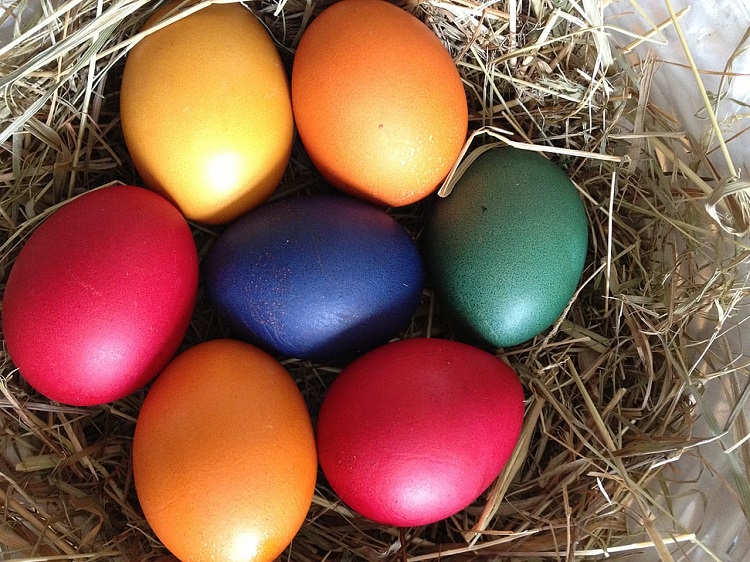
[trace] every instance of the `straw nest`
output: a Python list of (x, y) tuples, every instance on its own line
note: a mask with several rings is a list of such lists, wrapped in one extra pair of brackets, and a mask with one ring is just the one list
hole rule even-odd
[[(390, 560), (567, 559), (607, 556), (650, 547), (663, 559), (696, 537), (673, 523), (669, 508), (656, 500), (659, 485), (674, 476), (666, 469), (682, 454), (694, 454), (703, 437), (691, 433), (692, 422), (701, 412), (703, 388), (710, 378), (726, 378), (734, 390), (732, 418), (717, 433), (735, 423), (747, 392), (735, 375), (740, 366), (716, 359), (746, 289), (738, 267), (749, 252), (733, 235), (747, 230), (747, 201), (728, 158), (724, 171), (707, 161), (708, 150), (723, 147), (719, 125), (710, 145), (702, 145), (678, 132), (667, 111), (652, 105), (646, 95), (654, 61), (638, 61), (611, 47), (609, 36), (626, 37), (624, 31), (602, 25), (601, 4), (592, 0), (546, 1), (407, 0), (400, 5), (422, 19), (448, 47), (465, 82), (473, 134), (462, 162), (469, 162), (474, 150), (495, 141), (540, 150), (564, 167), (581, 191), (590, 223), (590, 252), (581, 285), (564, 317), (550, 330), (519, 348), (492, 350), (516, 368), (526, 388), (527, 412), (522, 438), (510, 463), (487, 493), (466, 510), (442, 522), (422, 528), (394, 529), (363, 520), (340, 503), (321, 475), (308, 519), (283, 559), (298, 561), (345, 560)], [(142, 0), (70, 0), (52, 4), (44, 0), (42, 15), (24, 23), (0, 54), (0, 278), (4, 281), (24, 240), (47, 215), (77, 193), (112, 182), (139, 184), (121, 137), (118, 118), (118, 89), (124, 58), (138, 28), (159, 3)], [(4, 559), (51, 560), (155, 560), (166, 553), (142, 516), (133, 487), (129, 456), (134, 425), (145, 391), (105, 406), (80, 409), (52, 403), (32, 391), (22, 380), (4, 349), (0, 382), (0, 505), (0, 556)], [(263, 0), (246, 3), (266, 23), (288, 63), (304, 28), (326, 3)], [(284, 364), (297, 380), (314, 416), (336, 368), (289, 359)], [(297, 142), (287, 174), (275, 197), (317, 189), (318, 177)], [(410, 328), (403, 336), (452, 336), (428, 287)], [(184, 347), (229, 333), (200, 298)], [(389, 211), (418, 239), (424, 204)], [(220, 231), (193, 225), (201, 257)], [(738, 474), (736, 495), (749, 507), (747, 478)], [(3, 0), (2, 20), (28, 3)], [(650, 37), (630, 37), (635, 44)]]

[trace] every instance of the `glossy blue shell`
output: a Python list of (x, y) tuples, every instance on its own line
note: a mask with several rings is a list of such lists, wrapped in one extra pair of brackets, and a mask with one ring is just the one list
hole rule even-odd
[(282, 356), (325, 361), (345, 360), (388, 341), (408, 324), (421, 298), (424, 274), (420, 255), (409, 234), (386, 212), (367, 203), (341, 196), (319, 195), (282, 199), (251, 211), (228, 228), (212, 248), (204, 266), (204, 281), (208, 297), (219, 312), (226, 317), (239, 336)]

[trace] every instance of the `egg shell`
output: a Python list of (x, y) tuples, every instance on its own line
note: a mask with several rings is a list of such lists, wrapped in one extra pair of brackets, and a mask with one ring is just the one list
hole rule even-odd
[(342, 500), (354, 510), (378, 523), (402, 526), (426, 525), (448, 517), (466, 508), (491, 484), (511, 456), (521, 431), (524, 411), (524, 393), (518, 377), (510, 367), (489, 353), (466, 344), (448, 340), (416, 338), (389, 343), (362, 356), (347, 366), (333, 382), (323, 401), (317, 425), (317, 440), (320, 464), (329, 483)]
[(500, 347), (512, 346), (531, 339), (552, 325), (564, 310), (577, 288), (585, 264), (588, 233), (586, 213), (575, 186), (561, 168), (535, 152), (503, 147), (490, 149), (473, 162), (448, 197), (436, 201), (427, 221), (424, 250), (429, 269), (430, 283), (435, 289), (439, 300), (459, 322), (487, 342)]
[(323, 361), (343, 360), (386, 342), (408, 324), (421, 298), (424, 273), (419, 251), (407, 232), (386, 212), (362, 201), (342, 196), (320, 195), (282, 199), (255, 209), (229, 227), (213, 247), (205, 263), (204, 274), (207, 294), (218, 311), (229, 320), (241, 337), (281, 355)]
[[(205, 223), (227, 223), (266, 200), (279, 183), (287, 165), (293, 140), (293, 120), (288, 80), (279, 54), (268, 32), (252, 13), (240, 3), (210, 5), (143, 38), (129, 51), (122, 79), (120, 101), (122, 129), (132, 161), (147, 185), (170, 198), (189, 219)], [(158, 10), (144, 25), (150, 28), (179, 5), (177, 0)]]
[(303, 34), (296, 52), (292, 73), (292, 96), (295, 119), (301, 140), (314, 164), (329, 182), (350, 194), (384, 205), (403, 206), (425, 198), (442, 181), (456, 160), (465, 140), (468, 123), (468, 110), (460, 75), (449, 53), (434, 33), (418, 19), (406, 11), (383, 0), (345, 0), (330, 6), (315, 18)]
[(188, 327), (196, 296), (198, 280), (198, 257), (190, 229), (180, 212), (161, 196), (142, 188), (131, 186), (115, 186), (88, 192), (64, 205), (35, 230), (23, 247), (10, 273), (3, 298), (2, 327), (8, 350), (20, 373), (32, 387), (52, 400), (75, 405), (91, 405), (109, 402), (128, 395), (148, 383), (175, 353)]
[(268, 562), (275, 559), (292, 540), (304, 521), (312, 499), (317, 473), (317, 463), (312, 425), (306, 405), (294, 381), (281, 365), (266, 353), (248, 344), (232, 340), (212, 340), (188, 349), (170, 362), (151, 387), (138, 415), (133, 442), (133, 477), (140, 505), (153, 531), (168, 549), (183, 562), (233, 561)]

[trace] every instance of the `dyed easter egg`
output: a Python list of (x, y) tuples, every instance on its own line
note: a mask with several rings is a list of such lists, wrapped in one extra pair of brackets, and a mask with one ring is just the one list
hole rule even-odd
[(320, 464), (331, 487), (349, 507), (376, 522), (400, 526), (425, 525), (448, 517), (466, 508), (491, 484), (511, 456), (521, 431), (524, 411), (524, 394), (519, 379), (511, 368), (493, 355), (463, 343), (437, 339), (409, 339), (390, 343), (369, 352), (348, 365), (333, 382), (323, 401), (317, 426), (317, 440)]
[(288, 546), (303, 523), (312, 500), (317, 474), (317, 462), (313, 430), (306, 404), (294, 381), (282, 366), (266, 353), (248, 344), (232, 340), (212, 340), (188, 349), (169, 363), (150, 388), (138, 416), (133, 441), (133, 477), (140, 505), (149, 524), (163, 544), (183, 562), (235, 561), (250, 562), (271, 562)]
[(341, 360), (363, 352), (387, 341), (407, 325), (420, 300), (423, 287), (423, 268), (419, 253), (409, 234), (386, 212), (359, 200), (339, 196), (321, 195), (283, 199), (255, 209), (229, 227), (212, 248), (205, 265), (205, 283), (208, 296), (216, 308), (243, 338), (281, 355), (323, 361)]
[(91, 405), (109, 402), (124, 397), (148, 383), (171, 358), (181, 342), (191, 318), (198, 285), (198, 256), (190, 229), (180, 212), (164, 198), (146, 189), (130, 186), (115, 186), (89, 192), (64, 205), (35, 230), (22, 249), (10, 273), (3, 299), (2, 322), (4, 337), (12, 359), (27, 382), (39, 392), (56, 401), (77, 405)]
[(586, 214), (576, 188), (563, 170), (539, 154), (514, 148), (494, 148), (478, 157), (459, 180), (448, 197), (436, 201), (427, 222), (425, 252), (433, 285), (440, 301), (459, 321), (489, 343), (502, 347), (519, 344), (534, 337), (552, 325), (566, 308), (578, 285), (586, 259), (588, 230)]
[[(277, 186), (285, 170), (291, 150), (293, 135), (293, 120), (288, 80), (279, 54), (271, 36), (250, 10), (239, 2), (208, 5), (144, 37), (129, 52), (123, 73), (120, 97), (122, 129), (131, 159), (146, 184), (169, 198), (189, 219), (206, 223), (227, 223), (266, 200)], [(145, 29), (151, 28), (181, 4), (176, 0), (157, 11), (145, 24)]]
[(383, 0), (347, 0), (331, 5), (316, 17), (303, 34), (296, 52), (292, 73), (292, 97), (294, 116), (301, 140), (316, 167), (329, 182), (352, 195), (387, 206), (402, 206), (420, 200), (435, 190), (453, 165), (465, 141), (468, 123), (467, 102), (460, 75), (447, 49), (428, 27), (407, 11)]

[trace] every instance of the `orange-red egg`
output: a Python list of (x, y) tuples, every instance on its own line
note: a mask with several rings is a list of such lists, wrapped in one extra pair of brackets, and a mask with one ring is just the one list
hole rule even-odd
[(312, 425), (304, 400), (293, 379), (275, 359), (252, 345), (232, 340), (214, 340), (194, 346), (176, 357), (158, 377), (148, 393), (138, 417), (133, 444), (133, 467), (135, 486), (142, 509), (154, 532), (168, 549), (183, 562), (271, 562), (286, 548), (301, 526), (310, 506), (316, 480), (317, 460)]
[[(252, 13), (240, 3), (211, 5), (153, 32), (137, 43), (128, 55), (121, 84), (121, 118), (124, 137), (134, 165), (148, 186), (168, 196), (188, 218), (205, 223), (222, 223), (230, 221), (266, 200), (278, 184), (288, 163), (293, 137), (293, 121), (288, 81), (280, 56), (268, 32)], [(155, 13), (146, 23), (145, 29), (153, 26), (180, 3), (173, 2)]]
[(449, 53), (435, 34), (415, 16), (383, 0), (344, 0), (325, 9), (304, 32), (296, 52), (292, 74), (292, 102), (299, 135), (311, 159), (324, 177), (334, 185), (356, 196), (390, 206), (402, 206), (420, 200), (435, 190), (455, 162), (465, 140), (468, 120), (467, 103), (459, 73)]

